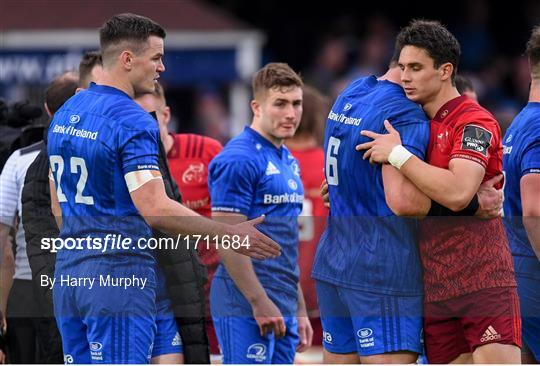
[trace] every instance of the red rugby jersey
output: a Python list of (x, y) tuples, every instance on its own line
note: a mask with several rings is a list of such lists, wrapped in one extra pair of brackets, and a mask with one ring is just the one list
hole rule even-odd
[(221, 150), (222, 146), (218, 141), (208, 137), (192, 134), (171, 134), (174, 139), (173, 145), (167, 156), (168, 161), (172, 175), (179, 187), (181, 192), (184, 205), (204, 216), (211, 217), (211, 210), (210, 197), (208, 187), (208, 166), (210, 162)]
[[(512, 258), (509, 249), (506, 233), (501, 219), (482, 220), (471, 217), (442, 217), (423, 219), (420, 225), (420, 249), (424, 272), (425, 301), (429, 302), (445, 300), (486, 288), (510, 286), (515, 286)], [(451, 100), (441, 107), (431, 122), (431, 134), (427, 157), (427, 163), (447, 170), (450, 160), (456, 158), (471, 160), (483, 166), (486, 170), (484, 181), (502, 173), (502, 148), (500, 127), (492, 114), (467, 97), (463, 96)]]
[[(183, 200), (183, 204), (200, 214), (207, 217), (211, 217), (211, 207), (210, 196), (208, 186), (208, 166), (213, 158), (221, 151), (222, 145), (218, 141), (208, 137), (192, 134), (171, 134), (174, 139), (173, 145), (167, 156), (170, 169), (172, 175), (179, 187)], [(215, 271), (220, 261), (219, 256), (215, 248), (207, 248), (203, 246), (198, 246), (198, 252), (201, 260), (206, 267), (208, 272), (208, 281), (205, 286), (206, 298), (209, 299), (209, 287)], [(207, 312), (209, 315), (209, 308)]]
[(290, 150), (293, 156), (298, 160), (301, 173), (301, 178), (304, 188), (304, 200), (303, 209), (299, 221), (300, 225), (299, 236), (299, 257), (298, 261), (300, 269), (300, 281), (306, 302), (306, 306), (308, 313), (313, 314), (318, 308), (316, 295), (315, 282), (311, 277), (311, 272), (316, 250), (320, 237), (324, 231), (326, 223), (326, 218), (328, 214), (328, 210), (325, 206), (320, 195), (320, 187), (322, 182), (325, 178), (324, 173), (324, 150), (319, 147), (301, 150)]

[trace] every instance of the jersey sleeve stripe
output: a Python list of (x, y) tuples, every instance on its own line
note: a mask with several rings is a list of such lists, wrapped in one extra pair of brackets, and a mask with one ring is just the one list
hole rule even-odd
[(198, 158), (202, 158), (204, 147), (205, 140), (202, 136), (200, 139), (200, 141), (199, 150), (197, 154), (197, 156)]

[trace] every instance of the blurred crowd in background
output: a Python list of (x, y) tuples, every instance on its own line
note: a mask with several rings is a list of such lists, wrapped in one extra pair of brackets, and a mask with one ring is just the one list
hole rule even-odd
[[(378, 75), (385, 70), (393, 51), (394, 36), (412, 18), (428, 18), (443, 21), (461, 42), (462, 55), (458, 73), (471, 80), (481, 104), (494, 114), (504, 132), (513, 118), (526, 102), (529, 83), (528, 65), (523, 53), (526, 41), (533, 26), (540, 23), (540, 2), (532, 0), (516, 0), (510, 5), (504, 2), (496, 4), (488, 0), (453, 1), (446, 10), (428, 1), (419, 1), (414, 4), (354, 4), (338, 1), (308, 10), (302, 2), (225, 0), (207, 0), (205, 3), (224, 13), (237, 18), (248, 27), (260, 30), (267, 38), (260, 64), (273, 61), (289, 63), (303, 77), (305, 82), (318, 90), (332, 101), (349, 82), (358, 77), (371, 74)], [(232, 129), (230, 88), (225, 84), (204, 82), (196, 85), (183, 86), (169, 85), (164, 81), (173, 114), (173, 120), (170, 125), (173, 131), (199, 133), (226, 143), (234, 133)], [(18, 93), (11, 88), (9, 95), (3, 95), (0, 87), (0, 97), (13, 101), (27, 98), (38, 101), (43, 99), (43, 86), (37, 86)], [(169, 68), (166, 73), (183, 72)]]

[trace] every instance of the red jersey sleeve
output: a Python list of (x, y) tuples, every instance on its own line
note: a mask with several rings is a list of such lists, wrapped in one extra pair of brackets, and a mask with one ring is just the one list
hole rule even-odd
[(458, 158), (471, 160), (487, 168), (490, 160), (498, 154), (500, 139), (500, 128), (496, 120), (483, 111), (479, 111), (475, 113), (468, 113), (462, 116), (454, 128), (453, 144), (450, 159)]
[(204, 152), (204, 159), (207, 165), (211, 162), (211, 161), (223, 148), (222, 144), (218, 141), (214, 139), (208, 137), (204, 137), (205, 141), (204, 140), (205, 145)]

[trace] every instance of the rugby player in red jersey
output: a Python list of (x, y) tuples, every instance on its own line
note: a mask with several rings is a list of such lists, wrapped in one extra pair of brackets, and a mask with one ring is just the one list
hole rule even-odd
[[(210, 195), (208, 189), (208, 166), (210, 162), (222, 149), (220, 142), (211, 138), (194, 134), (175, 134), (168, 132), (167, 127), (171, 118), (170, 108), (167, 106), (163, 87), (156, 83), (156, 89), (155, 93), (139, 96), (136, 100), (146, 111), (155, 111), (160, 126), (160, 136), (167, 155), (167, 159), (171, 173), (177, 184), (182, 195), (183, 204), (203, 216), (211, 217)], [(201, 260), (208, 270), (208, 280), (205, 286), (205, 298), (208, 300), (211, 281), (220, 261), (219, 255), (214, 248), (201, 245), (197, 249)], [(207, 320), (206, 328), (210, 346), (210, 353), (214, 355), (220, 354), (217, 339), (210, 314), (209, 305), (207, 300), (206, 308)]]
[[(361, 132), (375, 140), (357, 146), (357, 150), (367, 150), (363, 156), (373, 162), (389, 163), (398, 169), (420, 190), (426, 195), (423, 199), (432, 201), (430, 212), (418, 212), (418, 215), (445, 216), (446, 207), (472, 216), (478, 207), (477, 193), (482, 183), (498, 176), (502, 171), (502, 145), (499, 125), (490, 113), (470, 99), (459, 95), (454, 82), (459, 60), (460, 48), (454, 36), (438, 22), (416, 20), (400, 31), (395, 45), (400, 52), (399, 62), (402, 85), (408, 97), (421, 105), (431, 121), (431, 136), (426, 163), (415, 157), (402, 146), (398, 132), (386, 121), (388, 133), (383, 135), (368, 131)], [(469, 217), (427, 218), (420, 223), (420, 250), (424, 269), (425, 313), (424, 332), (427, 355), (429, 363), (520, 363), (521, 322), (512, 260), (504, 227), (501, 218), (486, 220)], [(417, 207), (426, 207), (426, 202), (409, 202)]]

